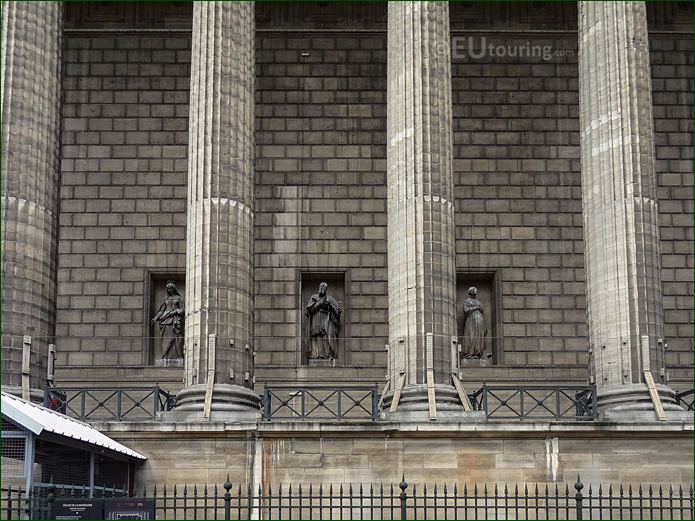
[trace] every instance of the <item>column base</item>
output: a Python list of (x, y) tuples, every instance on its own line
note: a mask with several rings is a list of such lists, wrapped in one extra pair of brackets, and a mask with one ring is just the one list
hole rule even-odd
[[(640, 383), (602, 388), (597, 390), (597, 403), (600, 420), (624, 422), (659, 422), (646, 384)], [(667, 386), (660, 384), (656, 384), (656, 388), (662, 403), (667, 420), (674, 422), (693, 421), (692, 412), (685, 411), (675, 402), (675, 392)]]
[[(389, 412), (394, 393), (392, 389), (384, 397), (382, 410), (380, 414), (381, 419), (387, 421), (410, 422), (430, 422), (428, 395), (426, 383), (404, 386), (396, 412)], [(465, 411), (455, 388), (451, 385), (435, 384), (436, 422), (476, 422), (485, 421), (486, 417), (484, 411)]]
[[(216, 421), (238, 422), (259, 420), (261, 416), (260, 407), (260, 396), (252, 390), (242, 386), (225, 384), (214, 384), (213, 389), (211, 411), (209, 420)], [(174, 421), (199, 421), (203, 420), (206, 389), (205, 383), (186, 387), (177, 394), (176, 407), (171, 411), (163, 413), (163, 418)]]
[[(30, 401), (34, 403), (43, 404), (44, 396), (44, 391), (40, 389), (34, 388), (30, 388)], [(21, 386), (6, 386), (4, 385), (0, 387), (2, 391), (17, 397), (22, 398), (22, 390)]]

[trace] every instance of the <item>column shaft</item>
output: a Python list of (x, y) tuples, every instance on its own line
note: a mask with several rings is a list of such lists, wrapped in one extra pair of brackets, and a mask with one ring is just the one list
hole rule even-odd
[[(255, 51), (254, 2), (196, 2), (194, 6), (190, 106), (186, 294), (186, 386), (180, 404), (197, 408), (201, 405), (201, 389), (214, 374), (213, 408), (228, 408), (229, 402), (253, 400), (242, 387), (252, 385), (251, 347), (253, 332), (253, 304), (254, 110)], [(237, 390), (223, 389), (223, 385), (236, 386)]]
[[(588, 325), (594, 372), (601, 408), (638, 403), (650, 407), (643, 371), (650, 370), (657, 384), (665, 384), (663, 340), (663, 310), (660, 277), (658, 212), (656, 189), (649, 53), (645, 2), (599, 2), (581, 1), (579, 5), (579, 67), (581, 154)], [(658, 385), (663, 400), (672, 401), (672, 393), (663, 385)]]
[(447, 387), (437, 395), (437, 403), (451, 392), (452, 353), (451, 340), (456, 334), (456, 287), (451, 117), (451, 75), (448, 4), (444, 2), (391, 2), (388, 7), (388, 66), (387, 149), (388, 215), (389, 373), (390, 382), (395, 386), (401, 373), (405, 374), (406, 390), (425, 389), (427, 369), (431, 367), (436, 385)]
[(56, 261), (57, 251), (59, 184), (62, 18), (62, 2), (2, 2), (2, 246), (3, 250), (2, 265), (2, 387), (21, 385), (23, 335), (31, 336), (30, 385), (34, 393), (45, 386), (48, 344), (53, 342), (55, 331)]

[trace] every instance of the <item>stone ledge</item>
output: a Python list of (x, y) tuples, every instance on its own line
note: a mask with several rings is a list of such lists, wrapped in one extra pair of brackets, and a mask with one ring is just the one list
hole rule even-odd
[(406, 423), (392, 422), (295, 422), (291, 421), (230, 423), (220, 422), (92, 422), (92, 426), (105, 433), (112, 434), (125, 434), (135, 437), (174, 432), (195, 435), (227, 435), (235, 433), (246, 436), (273, 437), (292, 435), (319, 435), (326, 434), (366, 436), (382, 433), (398, 436), (430, 436), (439, 434), (449, 437), (545, 437), (585, 435), (595, 437), (623, 434), (633, 436), (652, 437), (656, 435), (674, 437), (686, 436), (691, 437), (694, 429), (692, 423), (682, 422), (656, 423), (626, 423), (604, 422), (579, 423), (575, 422), (520, 422), (516, 423), (491, 421), (474, 423), (453, 422), (445, 423), (410, 422)]

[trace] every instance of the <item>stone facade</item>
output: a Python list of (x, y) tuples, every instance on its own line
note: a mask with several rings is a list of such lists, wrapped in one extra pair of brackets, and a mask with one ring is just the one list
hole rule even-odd
[(354, 426), (347, 432), (326, 425), (317, 433), (300, 424), (261, 425), (253, 436), (245, 429), (230, 429), (220, 425), (178, 430), (175, 439), (170, 438), (172, 426), (162, 426), (154, 430), (134, 424), (127, 433), (114, 424), (101, 424), (108, 435), (147, 456), (149, 460), (136, 471), (136, 481), (141, 485), (223, 483), (228, 472), (235, 486), (293, 484), (324, 483), (398, 483), (404, 474), (409, 483), (467, 484), (520, 483), (572, 483), (579, 473), (584, 483), (594, 484), (689, 483), (692, 478), (692, 453), (691, 433), (680, 429), (668, 429), (658, 432), (633, 426), (629, 431), (615, 431), (607, 438), (602, 428), (565, 426), (553, 427), (546, 424), (535, 424), (533, 429), (521, 426), (496, 425), (470, 430), (460, 424), (449, 430), (423, 424), (411, 430), (389, 431), (389, 423), (381, 429), (373, 425)]
[[(254, 330), (258, 381), (339, 381), (343, 375), (366, 382), (382, 381), (385, 369), (388, 315), (386, 209), (386, 12), (374, 6), (286, 13), (281, 5), (257, 7), (256, 66), (256, 181)], [(529, 36), (525, 28), (565, 30), (576, 28), (576, 9), (570, 5), (533, 13), (523, 10), (503, 13), (485, 5), (475, 29), (518, 31), (509, 35), (467, 33), (474, 7), (451, 7), (452, 87), (456, 267), (462, 274), (495, 273), (499, 288), (496, 366), (469, 368), (464, 375), (474, 386), (484, 380), (586, 381), (587, 347), (579, 153), (577, 38), (572, 32)], [(67, 33), (66, 54), (58, 308), (59, 363), (64, 378), (78, 380), (76, 366), (147, 366), (145, 286), (153, 273), (185, 270), (185, 211), (190, 35), (183, 33), (133, 38)], [(663, 292), (667, 371), (676, 382), (690, 380), (692, 361), (691, 323), (692, 204), (690, 198), (692, 150), (689, 144), (692, 54), (688, 37), (671, 24), (675, 5), (649, 11), (650, 26), (659, 32), (650, 37)], [(306, 273), (345, 274), (348, 356), (333, 370), (304, 367), (301, 350), (301, 276)], [(547, 46), (554, 53), (550, 60), (479, 54), (481, 47)], [(73, 28), (105, 24), (70, 11)], [(175, 372), (163, 368), (152, 381), (176, 379)], [(180, 13), (168, 23), (175, 29), (188, 14)], [(360, 25), (371, 30), (359, 35), (344, 32)], [(302, 33), (302, 28), (323, 27), (323, 33)], [(295, 32), (273, 31), (291, 24)]]

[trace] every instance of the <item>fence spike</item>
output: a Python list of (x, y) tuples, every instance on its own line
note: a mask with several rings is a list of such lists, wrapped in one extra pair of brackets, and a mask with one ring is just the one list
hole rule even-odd
[[(414, 497), (416, 494), (416, 489), (417, 483), (414, 483), (412, 487), (413, 495)], [(393, 493), (391, 490), (391, 495), (393, 495)]]
[(156, 497), (157, 495), (157, 487), (156, 483), (154, 483), (153, 490), (153, 496)]
[(548, 496), (549, 494), (549, 489), (548, 484), (546, 481), (545, 488), (545, 495)]
[(609, 484), (609, 497), (613, 495), (612, 484), (613, 483)]
[(187, 495), (187, 484), (184, 484), (183, 495), (185, 498)]
[(269, 483), (268, 488), (268, 495), (272, 497), (273, 493), (272, 495), (272, 484)]
[(447, 493), (447, 485), (448, 484), (444, 483), (444, 494), (446, 497)]
[[(525, 482), (524, 488), (524, 492), (525, 496), (528, 496), (528, 486)], [(487, 496), (487, 489), (486, 491), (485, 490)]]
[(556, 481), (555, 486), (555, 496), (558, 496), (559, 495), (559, 491), (558, 484)]
[(642, 483), (639, 483), (638, 488), (638, 492), (639, 496), (642, 496), (643, 494), (643, 490)]
[(256, 497), (261, 497), (263, 495), (262, 492), (262, 486), (263, 485), (259, 484), (258, 491), (258, 496)]
[(504, 488), (504, 493), (506, 497), (508, 494), (508, 486), (506, 482), (505, 481)]
[(649, 489), (648, 491), (650, 498), (653, 494), (652, 484), (650, 482), (649, 487)]
[(679, 488), (679, 494), (682, 498), (683, 494), (682, 483), (681, 485), (680, 483)]
[(359, 493), (361, 497), (363, 494), (363, 485), (360, 481), (359, 488)]
[(163, 486), (163, 491), (162, 493), (165, 498), (167, 495), (167, 488), (166, 481)]
[(623, 496), (624, 495), (624, 491), (622, 482), (620, 483), (619, 492), (620, 496)]
[(664, 495), (663, 494), (662, 486), (660, 483), (659, 488), (659, 495), (660, 497)]
[(433, 491), (434, 496), (437, 496), (437, 484), (435, 483)]
[(370, 495), (373, 495), (374, 494), (373, 485), (374, 484), (370, 483), (370, 489), (369, 487)]
[(457, 484), (455, 482), (454, 484), (454, 496), (457, 496), (458, 494)]
[(350, 496), (353, 496), (353, 488), (352, 483), (349, 483), (349, 490), (348, 492)]
[(468, 493), (467, 487), (467, 483), (464, 483), (464, 497), (467, 497)]
[(487, 484), (485, 481), (484, 485), (483, 490), (484, 495), (487, 496), (488, 494)]
[(194, 484), (194, 488), (193, 493), (195, 498), (196, 497), (198, 496), (197, 485), (198, 484)]
[(343, 496), (343, 485), (344, 484), (340, 483), (339, 490), (339, 495)]
[(536, 482), (535, 487), (535, 495), (538, 496), (539, 494), (538, 485)]
[[(517, 496), (518, 496), (518, 485), (519, 484), (515, 483), (514, 491), (514, 495)], [(477, 493), (476, 494), (477, 496)]]
[(602, 495), (602, 484), (599, 484), (598, 494), (600, 498)]
[(628, 486), (628, 496), (631, 497), (632, 497), (632, 487), (631, 482)]
[(291, 483), (289, 484), (288, 495), (292, 496), (290, 495), (292, 495), (292, 485)]
[(588, 495), (591, 496), (592, 494), (592, 486), (590, 483), (588, 491)]
[(298, 488), (298, 493), (300, 497), (302, 494), (302, 487), (301, 483), (299, 483)]
[(215, 482), (213, 489), (213, 493), (215, 497), (219, 496), (218, 490), (218, 486)]
[(569, 487), (567, 483), (565, 485), (565, 495), (568, 496), (569, 496)]

